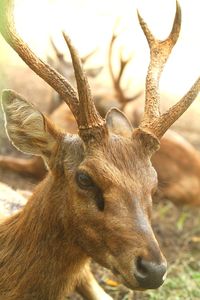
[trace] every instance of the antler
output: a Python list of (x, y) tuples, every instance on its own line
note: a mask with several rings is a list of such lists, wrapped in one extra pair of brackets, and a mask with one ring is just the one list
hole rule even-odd
[(81, 59), (80, 59), (76, 50), (73, 46), (69, 37), (63, 32), (63, 36), (67, 44), (71, 54), (73, 66), (74, 68), (77, 85), (80, 103), (79, 104), (80, 113), (79, 114), (79, 128), (80, 130), (89, 129), (96, 127), (100, 127), (105, 125), (104, 121), (97, 112), (92, 97), (88, 81), (86, 75), (83, 70), (82, 68)]
[(85, 55), (86, 56), (81, 57), (82, 64), (84, 64), (96, 53), (98, 49), (97, 48), (93, 50)]
[(70, 108), (77, 122), (81, 137), (87, 140), (89, 135), (95, 136), (95, 129), (98, 129), (98, 133), (105, 131), (105, 123), (98, 113), (92, 99), (88, 82), (83, 70), (78, 54), (67, 35), (64, 36), (67, 42), (69, 48), (73, 63), (76, 79), (77, 80), (78, 96), (74, 89), (66, 79), (47, 64), (37, 57), (19, 36), (16, 32), (13, 19), (13, 0), (1, 0), (0, 21), (0, 31), (5, 39), (31, 69), (48, 83), (53, 89), (57, 91)]
[[(57, 57), (61, 63), (65, 65), (65, 66), (69, 68), (71, 67), (71, 63), (68, 61), (64, 59), (64, 54), (59, 51), (52, 39), (50, 39), (52, 46), (57, 56)], [(87, 75), (93, 77), (97, 76), (102, 69), (102, 67), (98, 67), (94, 68), (90, 68), (85, 70)], [(89, 59), (91, 57), (97, 52), (98, 48), (96, 48), (84, 56), (80, 58), (82, 65), (85, 65)], [(66, 33), (65, 34), (66, 36)]]
[(109, 46), (108, 64), (111, 77), (118, 101), (121, 103), (121, 109), (123, 109), (125, 105), (129, 102), (133, 101), (139, 97), (142, 93), (143, 92), (139, 92), (135, 95), (131, 97), (126, 97), (123, 90), (121, 86), (121, 80), (125, 69), (129, 62), (131, 61), (132, 57), (132, 56), (126, 59), (123, 58), (122, 51), (120, 51), (120, 65), (119, 72), (117, 76), (115, 76), (112, 65), (112, 61), (113, 47), (114, 43), (116, 40), (118, 36), (115, 32), (115, 28), (113, 31), (113, 32)]
[[(50, 42), (54, 50), (57, 57), (62, 60), (64, 58), (64, 54), (61, 52), (60, 51), (55, 44), (52, 38), (50, 38)], [(90, 57), (91, 57), (96, 53), (97, 49), (97, 48), (93, 50), (85, 55), (86, 56), (81, 57), (81, 61), (83, 65), (87, 62)], [(65, 34), (66, 36), (66, 33)]]
[(178, 39), (181, 27), (181, 10), (178, 2), (176, 0), (176, 12), (173, 25), (171, 32), (166, 40), (162, 41), (157, 40), (152, 34), (147, 25), (142, 18), (138, 12), (139, 21), (148, 42), (150, 50), (150, 62), (147, 75), (146, 82), (146, 93), (145, 110), (143, 118), (139, 128), (150, 133), (151, 133), (159, 139), (160, 139), (167, 130), (187, 109), (196, 97), (199, 92), (200, 88), (200, 78), (198, 78), (194, 85), (193, 85), (189, 91), (178, 103), (173, 106), (166, 112), (162, 115), (160, 115), (160, 102), (159, 85), (159, 81), (162, 71), (167, 60), (172, 50)]
[(63, 53), (59, 51), (54, 42), (52, 38), (50, 38), (50, 42), (52, 46), (52, 48), (53, 48), (56, 55), (59, 60), (63, 60), (64, 58), (64, 54)]

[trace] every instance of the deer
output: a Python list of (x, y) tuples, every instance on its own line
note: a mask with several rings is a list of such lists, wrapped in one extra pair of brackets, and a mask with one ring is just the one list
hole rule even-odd
[(110, 296), (105, 293), (96, 282), (89, 268), (90, 258), (108, 268), (129, 288), (143, 290), (150, 288), (158, 288), (164, 282), (167, 264), (151, 227), (152, 196), (157, 186), (157, 174), (151, 163), (151, 156), (158, 150), (161, 138), (168, 129), (187, 109), (197, 96), (200, 88), (200, 79), (199, 77), (184, 97), (162, 114), (159, 111), (159, 94), (158, 83), (164, 66), (172, 50), (178, 39), (181, 26), (181, 9), (177, 1), (174, 21), (171, 32), (166, 40), (158, 42), (138, 12), (139, 22), (150, 47), (150, 59), (146, 83), (146, 97), (144, 115), (138, 128), (133, 129), (128, 119), (120, 110), (113, 109), (108, 112), (105, 119), (100, 116), (95, 107), (88, 81), (83, 69), (79, 56), (69, 37), (65, 35), (71, 55), (77, 84), (77, 92), (64, 77), (36, 56), (16, 32), (12, 15), (13, 0), (1, 0), (0, 31), (4, 38), (33, 71), (46, 81), (51, 87), (57, 91), (73, 113), (78, 127), (78, 134), (70, 134), (60, 129), (29, 102), (13, 90), (4, 90), (2, 94), (2, 106), (4, 111), (8, 136), (14, 145), (22, 151), (42, 156), (49, 169), (47, 176), (37, 187), (23, 209), (0, 224), (0, 299), (24, 300), (37, 299), (60, 300), (76, 287), (87, 299), (96, 300), (110, 299)]

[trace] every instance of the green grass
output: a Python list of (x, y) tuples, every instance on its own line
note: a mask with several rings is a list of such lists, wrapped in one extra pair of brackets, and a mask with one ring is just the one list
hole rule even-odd
[(146, 292), (147, 298), (145, 299), (152, 300), (199, 300), (200, 298), (200, 271), (197, 271), (193, 269), (187, 265), (184, 267), (180, 265), (177, 267), (180, 267), (177, 275), (169, 275), (164, 286), (158, 290), (156, 291), (150, 291)]
[(130, 300), (200, 300), (200, 208), (181, 207), (177, 207), (169, 202), (164, 203), (159, 203), (156, 208), (155, 213), (155, 223), (160, 224), (162, 230), (160, 238), (164, 242), (168, 242), (163, 247), (166, 252), (167, 249), (168, 267), (168, 274), (163, 286), (156, 290), (149, 290), (145, 292), (135, 292), (134, 297), (128, 299)]

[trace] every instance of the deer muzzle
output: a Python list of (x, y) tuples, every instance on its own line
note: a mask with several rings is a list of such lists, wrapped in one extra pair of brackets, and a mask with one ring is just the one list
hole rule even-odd
[(113, 268), (111, 268), (113, 272), (128, 288), (141, 290), (148, 289), (155, 289), (159, 287), (163, 284), (166, 277), (167, 268), (167, 264), (166, 260), (161, 251), (150, 224), (145, 226), (135, 228), (135, 231), (132, 232), (133, 239), (131, 239), (131, 235), (129, 232), (129, 238), (125, 240), (124, 239), (125, 234), (121, 235), (121, 241), (119, 242), (120, 238), (118, 238), (118, 243), (123, 243), (120, 253), (115, 254), (111, 257), (113, 258), (112, 263)]
[(166, 277), (167, 265), (165, 261), (160, 262), (162, 263), (157, 263), (153, 261), (150, 261), (144, 258), (140, 257), (138, 257), (135, 264), (135, 270), (134, 275), (139, 284), (140, 287), (146, 289), (154, 289), (160, 287), (163, 283)]

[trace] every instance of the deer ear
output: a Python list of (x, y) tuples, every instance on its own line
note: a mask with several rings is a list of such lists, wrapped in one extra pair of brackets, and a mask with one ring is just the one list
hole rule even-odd
[(39, 155), (45, 158), (49, 158), (53, 150), (56, 146), (58, 142), (58, 138), (57, 138), (59, 134), (51, 122), (40, 112), (32, 105), (15, 92), (10, 90), (4, 90), (2, 94), (2, 105), (5, 116), (5, 124), (7, 133), (10, 139), (14, 146), (23, 152), (30, 154)]
[(121, 135), (125, 137), (132, 137), (133, 132), (133, 128), (130, 122), (127, 118), (120, 110), (116, 108), (112, 108), (111, 111), (110, 109), (106, 115), (106, 123), (109, 131), (115, 134)]
[(158, 138), (152, 133), (140, 128), (136, 128), (133, 133), (132, 137), (135, 139), (139, 140), (141, 145), (143, 146), (143, 151), (148, 155), (151, 157), (154, 153), (155, 152), (159, 150), (160, 146), (160, 142)]

